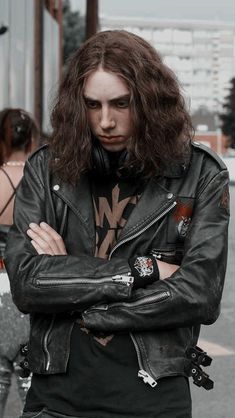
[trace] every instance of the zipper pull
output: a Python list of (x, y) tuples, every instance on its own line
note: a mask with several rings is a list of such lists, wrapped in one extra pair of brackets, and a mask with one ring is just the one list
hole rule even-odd
[(128, 286), (129, 286), (134, 283), (134, 279), (130, 274), (132, 273), (127, 273), (129, 274), (119, 275), (112, 276), (112, 281), (116, 283), (122, 283)]
[(46, 365), (46, 371), (48, 371), (50, 367), (50, 361), (48, 358)]
[(157, 385), (157, 381), (156, 381), (144, 370), (142, 369), (138, 371), (138, 377), (142, 378), (144, 382), (145, 383), (149, 384), (151, 387), (155, 387)]
[(154, 249), (152, 252), (151, 250), (151, 254), (157, 259), (161, 259), (162, 257), (162, 256), (159, 252), (155, 252)]

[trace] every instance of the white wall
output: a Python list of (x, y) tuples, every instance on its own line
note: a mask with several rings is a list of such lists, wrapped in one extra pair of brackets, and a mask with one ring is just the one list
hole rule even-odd
[(0, 24), (8, 25), (8, 31), (4, 34), (0, 36), (0, 109), (7, 107), (21, 107), (33, 113), (34, 103), (34, 15), (34, 2), (30, 0), (23, 0), (19, 1), (9, 0), (0, 0)]
[(44, 14), (44, 35), (46, 42), (44, 42), (44, 48), (43, 52), (44, 62), (44, 67), (43, 100), (43, 131), (47, 132), (50, 131), (50, 121), (49, 123), (51, 107), (54, 97), (57, 91), (59, 76), (59, 26), (49, 13), (45, 9)]
[[(4, 34), (0, 36), (0, 111), (5, 107), (20, 107), (34, 114), (34, 104), (35, 100), (34, 93), (34, 29), (34, 10), (35, 4), (33, 0), (0, 0), (0, 26), (3, 24), (8, 26), (8, 31)], [(47, 10), (44, 10), (43, 20), (44, 32), (43, 61), (43, 130), (46, 132), (50, 130), (49, 118), (51, 103), (56, 91), (59, 78), (59, 28), (58, 24), (52, 17)]]

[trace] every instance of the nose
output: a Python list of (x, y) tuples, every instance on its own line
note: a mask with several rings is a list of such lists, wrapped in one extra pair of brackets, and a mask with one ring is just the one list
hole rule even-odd
[(112, 111), (108, 108), (102, 108), (100, 116), (100, 126), (103, 130), (107, 130), (112, 129), (116, 126), (115, 121)]

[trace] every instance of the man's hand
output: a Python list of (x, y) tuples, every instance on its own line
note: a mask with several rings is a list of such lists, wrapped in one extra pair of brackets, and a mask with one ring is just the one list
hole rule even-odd
[(160, 260), (157, 260), (157, 262), (159, 270), (159, 275), (161, 280), (163, 280), (170, 277), (175, 271), (179, 269), (179, 266), (177, 265), (167, 263)]
[(38, 226), (36, 223), (30, 223), (27, 231), (27, 235), (31, 238), (31, 243), (39, 255), (43, 254), (52, 255), (66, 255), (67, 253), (62, 237), (52, 228), (45, 222), (41, 222)]

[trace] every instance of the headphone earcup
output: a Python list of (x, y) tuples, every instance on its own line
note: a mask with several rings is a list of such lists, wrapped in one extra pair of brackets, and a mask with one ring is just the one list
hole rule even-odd
[(92, 149), (92, 171), (99, 177), (106, 177), (114, 174), (118, 177), (124, 179), (132, 177), (137, 173), (131, 171), (131, 167), (126, 167), (130, 157), (128, 151), (125, 149), (119, 153), (118, 157), (115, 156), (116, 153), (112, 153), (107, 151), (102, 147), (98, 141), (94, 141)]
[(104, 149), (99, 143), (95, 143), (92, 148), (92, 170), (99, 176), (108, 176), (110, 173), (110, 164), (109, 157), (105, 150)]

